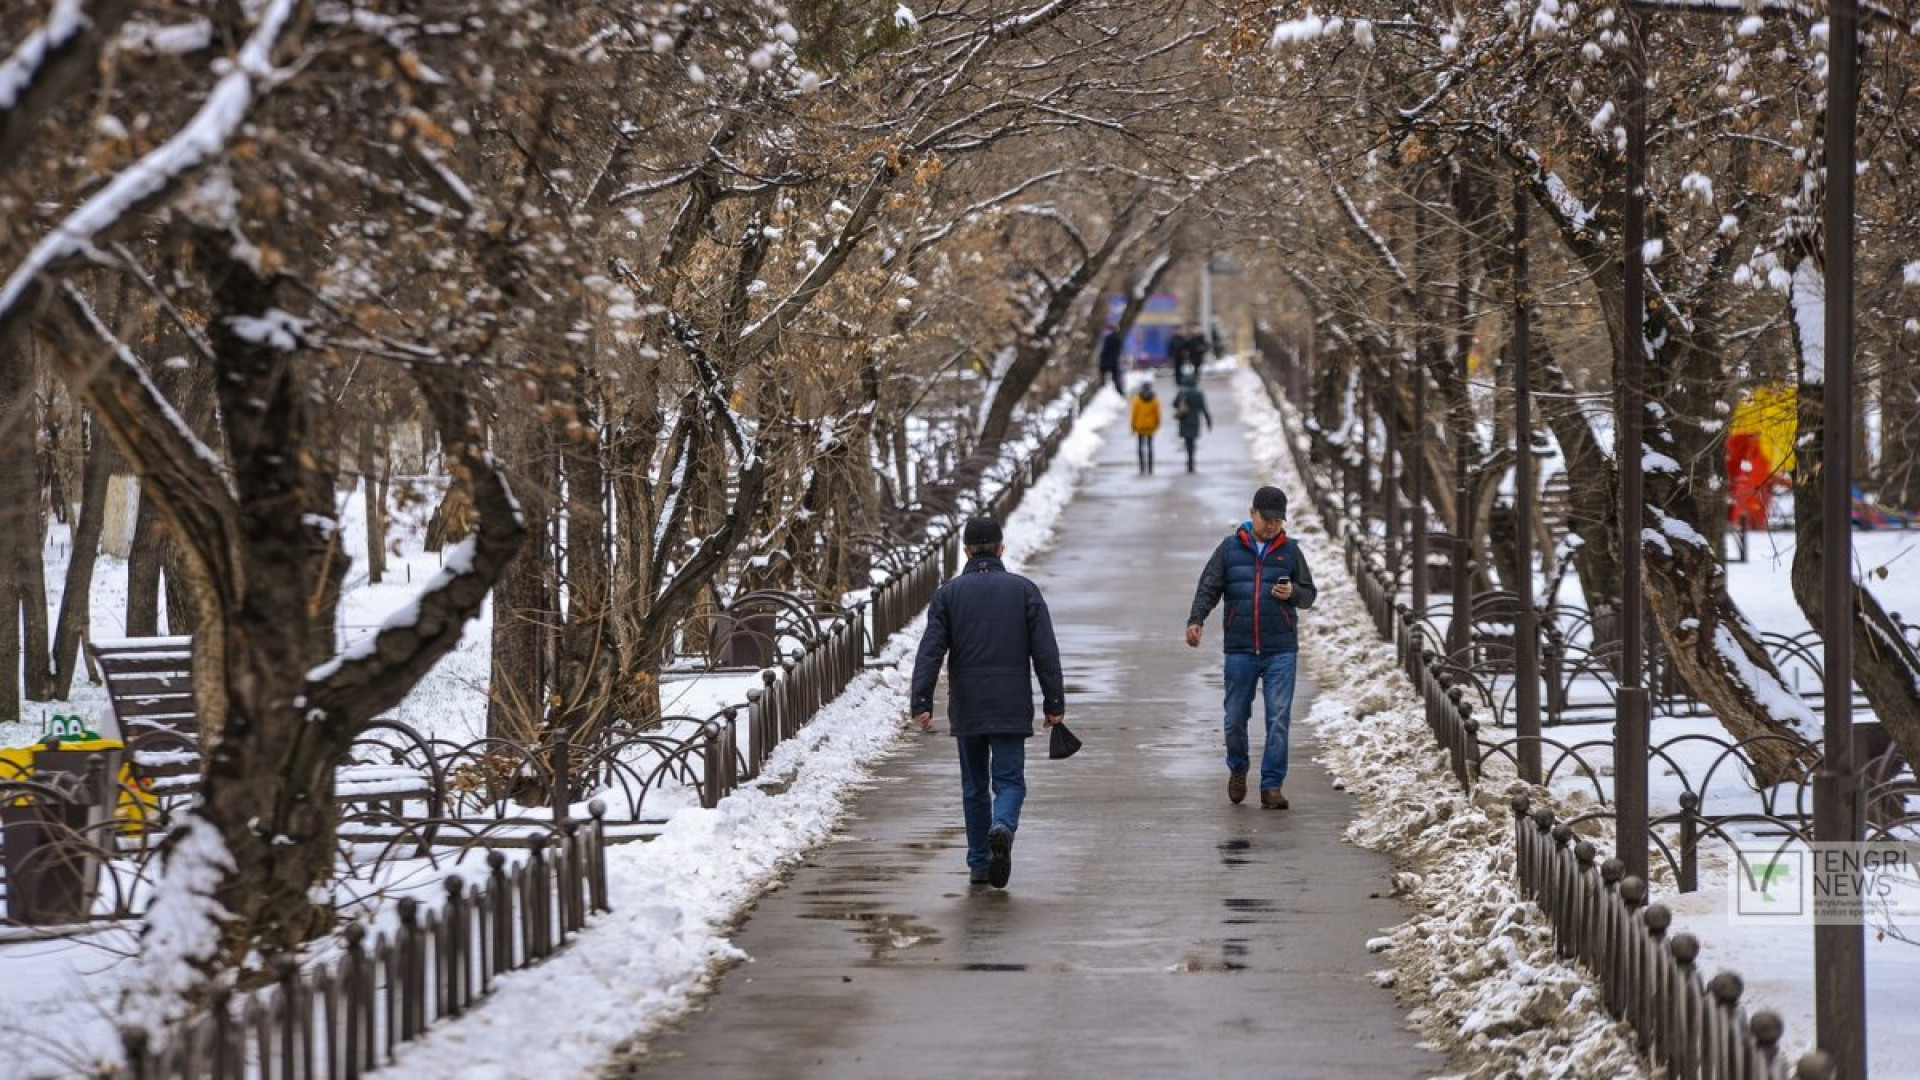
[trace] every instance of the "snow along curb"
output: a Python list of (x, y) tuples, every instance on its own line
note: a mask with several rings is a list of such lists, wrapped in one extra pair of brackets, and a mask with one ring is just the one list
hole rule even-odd
[[(906, 689), (924, 615), (887, 641), (880, 665), (866, 671), (769, 757), (763, 776), (709, 809), (691, 806), (674, 814), (662, 834), (652, 842), (611, 848), (608, 855), (611, 913), (599, 917), (558, 955), (535, 967), (502, 976), (494, 993), (466, 1016), (398, 1048), (394, 1065), (371, 1075), (416, 1080), (557, 1080), (598, 1075), (612, 1054), (635, 1047), (688, 1009), (728, 965), (746, 957), (726, 937), (735, 923), (781, 875), (834, 833), (852, 796), (869, 781), (872, 767), (898, 749), (905, 735)], [(1098, 431), (1118, 415), (1124, 401), (1103, 391), (1083, 411), (1046, 474), (1030, 488), (1004, 526), (1009, 566), (1041, 549), (1102, 442)]]
[(1301, 645), (1305, 668), (1320, 688), (1307, 720), (1319, 745), (1316, 757), (1359, 802), (1361, 814), (1346, 830), (1349, 841), (1390, 856), (1404, 869), (1394, 875), (1395, 890), (1419, 913), (1368, 946), (1389, 953), (1395, 967), (1375, 974), (1375, 982), (1396, 987), (1426, 1045), (1450, 1054), (1466, 1080), (1538, 1080), (1597, 1077), (1633, 1080), (1649, 1075), (1628, 1027), (1611, 1019), (1586, 973), (1557, 959), (1548, 920), (1517, 888), (1507, 794), (1483, 788), (1471, 797), (1459, 790), (1422, 715), (1417, 691), (1397, 665), (1390, 643), (1380, 641), (1338, 552), (1309, 500), (1286, 444), (1270, 436), (1287, 430), (1258, 377), (1244, 368), (1234, 376), (1251, 452), (1262, 475), (1293, 494), (1289, 533), (1302, 540), (1321, 590)]

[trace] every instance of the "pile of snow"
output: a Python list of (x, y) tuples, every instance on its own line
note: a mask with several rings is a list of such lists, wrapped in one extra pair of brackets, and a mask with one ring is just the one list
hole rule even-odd
[[(495, 993), (467, 1016), (399, 1048), (395, 1064), (377, 1075), (468, 1080), (538, 1080), (594, 1074), (614, 1051), (649, 1037), (688, 1009), (726, 966), (745, 958), (726, 936), (752, 903), (812, 848), (832, 837), (849, 799), (869, 780), (872, 767), (897, 749), (905, 732), (906, 693), (923, 619), (918, 619), (886, 644), (881, 664), (867, 671), (770, 757), (762, 776), (711, 808), (689, 807), (674, 814), (657, 840), (609, 850), (611, 913), (597, 917), (579, 939), (538, 967), (503, 976)], [(1102, 394), (1081, 415), (1050, 468), (1003, 524), (1008, 564), (1014, 567), (1050, 542), (1055, 522), (1103, 441), (1098, 433), (1126, 404), (1116, 395)], [(527, 1054), (528, 1017), (539, 1016), (540, 1054)]]
[(1243, 370), (1234, 381), (1258, 471), (1294, 495), (1288, 530), (1308, 552), (1320, 590), (1310, 631), (1302, 635), (1302, 659), (1319, 688), (1307, 721), (1319, 743), (1316, 757), (1356, 799), (1362, 812), (1347, 831), (1348, 840), (1391, 857), (1401, 866), (1395, 888), (1419, 914), (1369, 946), (1388, 955), (1394, 967), (1375, 974), (1377, 983), (1394, 986), (1411, 1010), (1411, 1020), (1430, 1045), (1453, 1056), (1462, 1078), (1520, 1080), (1577, 1077), (1639, 1078), (1648, 1075), (1628, 1027), (1609, 1018), (1597, 989), (1585, 973), (1558, 960), (1546, 916), (1517, 893), (1507, 794), (1484, 788), (1471, 797), (1459, 790), (1423, 717), (1417, 690), (1397, 665), (1390, 644), (1380, 641), (1335, 545), (1305, 495), (1306, 489), (1283, 442), (1271, 437), (1283, 424), (1257, 376)]

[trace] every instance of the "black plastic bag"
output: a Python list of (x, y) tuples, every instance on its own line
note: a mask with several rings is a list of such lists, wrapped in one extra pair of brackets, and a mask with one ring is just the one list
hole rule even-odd
[(1049, 758), (1056, 760), (1067, 758), (1079, 751), (1082, 745), (1082, 741), (1063, 724), (1053, 725), (1050, 736)]

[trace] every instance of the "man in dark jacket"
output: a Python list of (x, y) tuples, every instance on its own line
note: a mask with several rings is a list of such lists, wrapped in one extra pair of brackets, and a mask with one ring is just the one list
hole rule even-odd
[(1047, 728), (1063, 722), (1065, 713), (1063, 673), (1048, 608), (1037, 586), (1026, 578), (1007, 572), (1000, 558), (1004, 549), (1000, 525), (989, 517), (975, 517), (966, 523), (962, 539), (969, 559), (962, 573), (940, 587), (931, 603), (912, 678), (910, 696), (914, 722), (924, 731), (931, 731), (934, 688), (944, 659), (951, 653), (948, 699), (948, 722), (959, 752), (971, 882), (1005, 888), (1011, 872), (1011, 849), (1025, 795), (1025, 741), (1034, 734), (1033, 677), (1039, 679)]
[(1104, 336), (1099, 352), (1099, 370), (1103, 377), (1110, 378), (1116, 393), (1126, 397), (1121, 365), (1124, 347), (1124, 340), (1117, 329), (1109, 329)]
[(1256, 685), (1264, 694), (1266, 723), (1260, 782), (1262, 807), (1285, 810), (1289, 804), (1281, 790), (1288, 770), (1288, 741), (1297, 662), (1298, 611), (1312, 607), (1318, 592), (1299, 544), (1285, 533), (1286, 495), (1276, 487), (1262, 486), (1255, 494), (1248, 519), (1218, 545), (1199, 578), (1184, 638), (1190, 647), (1199, 647), (1207, 614), (1224, 598), (1225, 706), (1224, 722), (1229, 800), (1237, 805), (1245, 798), (1249, 755), (1248, 726)]

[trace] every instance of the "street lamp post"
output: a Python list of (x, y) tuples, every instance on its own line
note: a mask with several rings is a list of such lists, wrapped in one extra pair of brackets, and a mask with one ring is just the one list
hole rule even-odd
[[(1828, 0), (1828, 93), (1823, 140), (1826, 179), (1823, 211), (1825, 302), (1823, 324), (1821, 531), (1823, 550), (1823, 738), (1822, 763), (1814, 778), (1814, 839), (1819, 842), (1857, 842), (1861, 835), (1860, 776), (1854, 754), (1852, 712), (1852, 637), (1854, 598), (1852, 575), (1851, 506), (1853, 387), (1853, 248), (1859, 9), (1857, 0)], [(1859, 919), (1814, 926), (1817, 1044), (1833, 1057), (1835, 1080), (1867, 1080), (1864, 925)], [(1625, 396), (1631, 400), (1639, 386), (1644, 340), (1642, 329), (1645, 133), (1645, 67), (1638, 15), (1629, 13), (1632, 79), (1629, 95), (1625, 295), (1628, 342)], [(1629, 401), (1622, 417), (1623, 508), (1637, 515), (1631, 522), (1622, 512), (1622, 535), (1639, 536), (1639, 498), (1626, 496), (1626, 448), (1634, 450), (1633, 479), (1638, 486), (1640, 408)], [(1637, 753), (1639, 811), (1634, 850), (1645, 867), (1645, 742)], [(1616, 792), (1620, 836), (1629, 828), (1621, 732), (1616, 732)], [(1623, 543), (1623, 578), (1637, 586), (1639, 542)], [(1627, 632), (1637, 636), (1638, 615), (1623, 611)], [(1628, 643), (1625, 657), (1638, 670), (1637, 646)], [(1621, 728), (1627, 729), (1626, 686), (1622, 687)], [(1631, 552), (1635, 570), (1627, 573), (1624, 556)], [(1637, 688), (1642, 718), (1646, 691)]]
[(1621, 652), (1614, 747), (1615, 767), (1616, 845), (1626, 874), (1648, 879), (1648, 763), (1650, 714), (1647, 689), (1643, 686), (1645, 609), (1642, 573), (1644, 486), (1643, 464), (1645, 333), (1644, 329), (1646, 117), (1646, 68), (1641, 18), (1628, 13), (1627, 151), (1623, 232), (1623, 368), (1619, 389), (1618, 448), (1621, 587), (1619, 617)]
[(1536, 498), (1535, 491), (1530, 378), (1530, 337), (1527, 190), (1517, 176), (1512, 191), (1513, 221), (1513, 324), (1511, 341), (1514, 396), (1516, 509), (1515, 520), (1517, 612), (1514, 636), (1516, 695), (1516, 730), (1520, 739), (1518, 766), (1521, 778), (1529, 784), (1542, 783), (1539, 651), (1539, 619), (1534, 605), (1532, 527)]
[[(1815, 840), (1852, 843), (1860, 839), (1860, 779), (1854, 757), (1851, 684), (1854, 593), (1852, 579), (1851, 506), (1853, 386), (1853, 255), (1856, 110), (1858, 83), (1857, 0), (1831, 0), (1828, 7), (1828, 96), (1824, 136), (1826, 168), (1824, 219), (1825, 269), (1822, 514), (1824, 634), (1824, 753), (1815, 782)], [(1857, 921), (1815, 925), (1816, 1023), (1818, 1044), (1834, 1056), (1840, 1080), (1864, 1080), (1867, 1074), (1864, 927)]]
[(1389, 602), (1397, 602), (1401, 562), (1401, 496), (1399, 476), (1402, 464), (1397, 460), (1400, 453), (1400, 397), (1396, 379), (1397, 357), (1390, 353), (1382, 359), (1385, 373), (1384, 402), (1384, 445), (1381, 461), (1381, 483), (1385, 499), (1383, 515), (1386, 566), (1394, 586), (1389, 591)]
[(1416, 356), (1409, 366), (1413, 390), (1413, 434), (1408, 443), (1410, 477), (1410, 527), (1412, 539), (1411, 561), (1413, 608), (1424, 615), (1428, 604), (1428, 527), (1426, 509), (1426, 491), (1425, 446), (1429, 433), (1426, 413), (1427, 373)]

